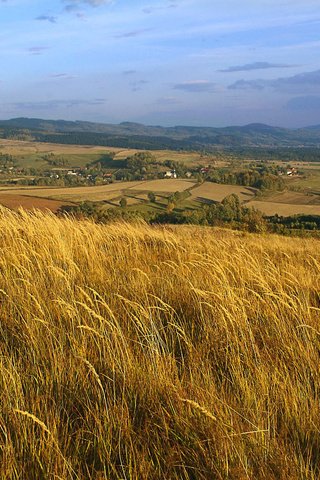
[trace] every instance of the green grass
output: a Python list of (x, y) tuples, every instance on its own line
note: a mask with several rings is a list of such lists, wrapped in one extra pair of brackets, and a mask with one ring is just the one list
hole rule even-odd
[[(57, 160), (64, 159), (66, 163), (61, 168), (84, 167), (89, 163), (98, 162), (105, 155), (97, 154), (61, 154), (57, 153), (55, 156)], [(23, 168), (32, 168), (41, 169), (39, 168), (51, 169), (60, 168), (60, 166), (51, 165), (43, 158), (47, 153), (43, 152), (39, 153), (20, 155), (16, 155), (15, 158), (18, 167)]]
[(307, 170), (303, 178), (297, 178), (287, 179), (287, 184), (290, 189), (298, 189), (302, 191), (308, 192), (312, 191), (320, 193), (320, 169), (315, 169), (313, 170)]

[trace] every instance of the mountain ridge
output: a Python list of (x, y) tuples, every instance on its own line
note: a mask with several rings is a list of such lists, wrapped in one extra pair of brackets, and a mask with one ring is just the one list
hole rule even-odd
[(320, 147), (320, 125), (315, 125), (299, 128), (289, 128), (273, 126), (261, 123), (252, 123), (240, 126), (214, 127), (179, 125), (169, 127), (146, 125), (135, 122), (122, 122), (118, 124), (90, 122), (81, 120), (72, 121), (66, 120), (52, 120), (38, 118), (19, 117), (6, 120), (0, 120), (0, 130), (4, 139), (16, 132), (28, 130), (34, 139), (38, 141), (51, 141), (58, 143), (69, 143), (73, 140), (77, 143), (100, 144), (104, 145), (107, 141), (112, 146), (132, 146), (132, 148), (145, 148), (138, 146), (144, 144), (146, 148), (156, 148), (157, 143), (165, 148), (191, 148), (195, 149), (217, 147), (316, 147)]

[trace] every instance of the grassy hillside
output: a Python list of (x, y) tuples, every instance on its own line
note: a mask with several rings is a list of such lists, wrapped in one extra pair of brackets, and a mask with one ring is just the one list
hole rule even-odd
[(2, 208), (0, 212), (0, 432), (0, 479), (106, 479), (110, 480), (253, 479), (319, 479), (320, 434), (319, 429), (319, 373), (320, 253), (318, 241), (253, 235), (222, 230), (188, 227), (166, 228), (120, 224), (105, 226), (59, 219), (42, 213), (12, 213)]

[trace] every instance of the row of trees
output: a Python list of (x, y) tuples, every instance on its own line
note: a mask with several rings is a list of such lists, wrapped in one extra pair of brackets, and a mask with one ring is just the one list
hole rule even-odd
[(265, 171), (261, 172), (256, 169), (255, 170), (235, 171), (232, 172), (223, 170), (217, 170), (212, 171), (207, 175), (206, 180), (211, 181), (217, 183), (246, 186), (253, 187), (258, 189), (267, 190), (273, 190), (282, 191), (285, 187), (285, 183), (282, 177)]

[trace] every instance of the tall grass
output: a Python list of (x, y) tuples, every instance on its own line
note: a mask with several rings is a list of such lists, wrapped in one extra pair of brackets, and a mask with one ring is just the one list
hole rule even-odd
[(319, 356), (320, 350), (320, 258), (319, 241), (244, 234), (230, 231), (192, 227), (158, 228), (145, 225), (118, 224), (106, 226), (57, 218), (51, 214), (0, 211), (0, 479), (106, 479), (110, 480), (253, 479), (318, 479), (320, 474)]

